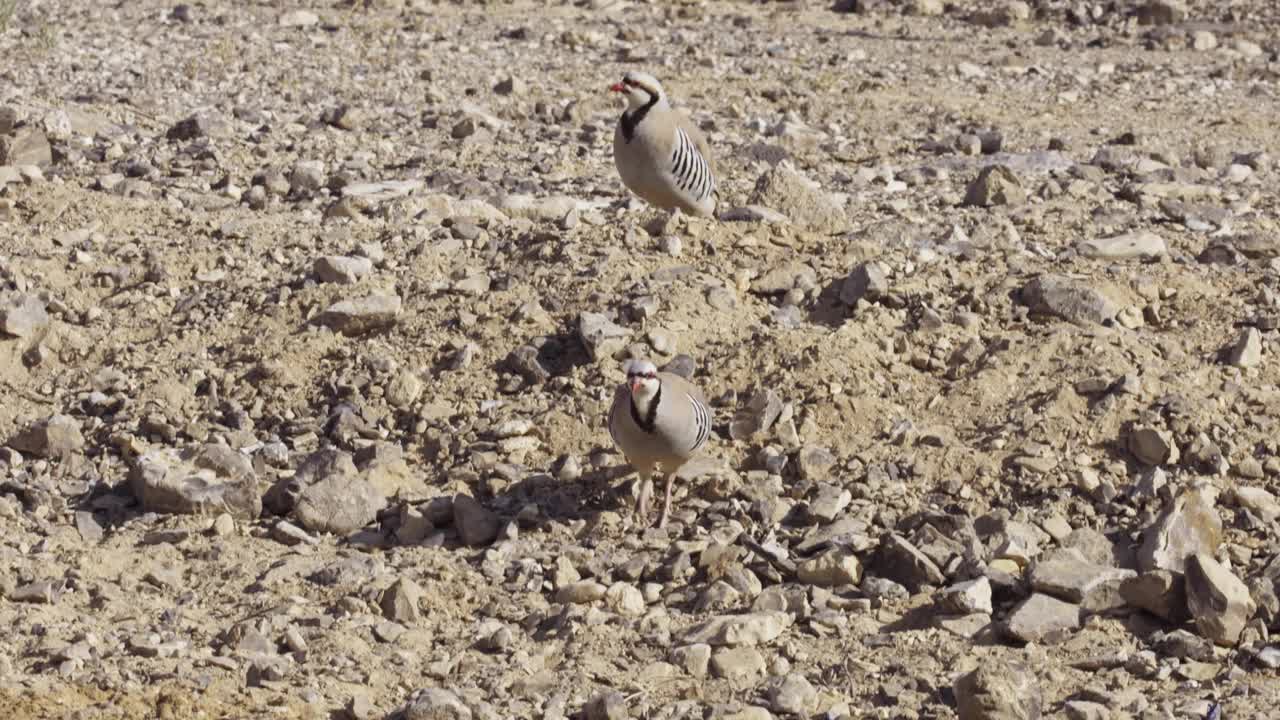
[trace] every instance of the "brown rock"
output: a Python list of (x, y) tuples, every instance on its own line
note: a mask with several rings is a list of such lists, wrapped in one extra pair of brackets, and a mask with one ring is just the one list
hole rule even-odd
[(1043, 697), (1034, 675), (1026, 667), (1000, 662), (987, 662), (957, 680), (954, 687), (959, 720), (1039, 720), (1042, 712)]
[(1213, 555), (1222, 541), (1223, 526), (1207, 487), (1194, 487), (1185, 490), (1171, 500), (1154, 522), (1145, 532), (1142, 545), (1138, 554), (1139, 568), (1145, 571), (1161, 569), (1182, 573), (1188, 556), (1198, 553)]
[(1246, 585), (1227, 568), (1207, 554), (1197, 553), (1189, 558), (1186, 564), (1186, 587), (1188, 608), (1201, 634), (1219, 646), (1232, 646), (1238, 641), (1243, 630), (1257, 608)]

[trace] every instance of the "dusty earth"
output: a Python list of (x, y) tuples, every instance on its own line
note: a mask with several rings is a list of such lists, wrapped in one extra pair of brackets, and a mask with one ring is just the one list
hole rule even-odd
[[(1280, 489), (1280, 239), (1276, 177), (1280, 14), (1271, 2), (732, 2), (426, 3), (421, 1), (97, 3), (0, 0), (0, 542), (0, 706), (7, 718), (774, 718), (1265, 718), (1280, 700), (1278, 501)], [(632, 522), (630, 478), (602, 423), (624, 357), (643, 354), (688, 372), (717, 407), (716, 435), (704, 460), (678, 484), (676, 519), (663, 531)], [(710, 137), (720, 182), (719, 220), (670, 218), (626, 196), (611, 159), (619, 101), (604, 90), (628, 68), (653, 72)]]

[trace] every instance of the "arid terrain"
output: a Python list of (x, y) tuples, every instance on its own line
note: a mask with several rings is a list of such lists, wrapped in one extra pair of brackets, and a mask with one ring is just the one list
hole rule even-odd
[[(677, 719), (859, 718), (1139, 720), (1272, 718), (1280, 700), (1280, 484), (1280, 9), (1269, 0), (644, 2), (196, 1), (0, 0), (0, 715), (23, 718)], [(662, 530), (632, 518), (634, 478), (603, 422), (626, 358), (643, 356), (693, 379), (716, 411), (709, 449), (677, 479), (674, 519)], [(720, 188), (716, 219), (670, 216), (628, 195), (612, 162), (612, 138), (622, 102), (606, 89), (629, 69), (651, 72), (709, 139)]]

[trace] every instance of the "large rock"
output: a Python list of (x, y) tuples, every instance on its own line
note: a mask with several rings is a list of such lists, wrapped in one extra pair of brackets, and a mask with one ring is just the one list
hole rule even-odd
[(33, 337), (49, 326), (49, 318), (44, 301), (34, 294), (19, 294), (0, 303), (0, 333), (21, 338)]
[(584, 347), (593, 361), (610, 358), (626, 346), (631, 337), (631, 331), (615, 323), (606, 316), (600, 313), (584, 312), (578, 318), (578, 335)]
[(956, 681), (953, 689), (955, 695), (959, 720), (1037, 720), (1041, 717), (1043, 700), (1042, 692), (1033, 673), (1023, 666), (997, 661), (983, 663), (970, 673), (963, 675)]
[(1200, 633), (1219, 646), (1231, 646), (1235, 645), (1248, 622), (1252, 617), (1257, 607), (1250, 594), (1248, 587), (1227, 568), (1207, 554), (1197, 553), (1189, 558), (1186, 564), (1186, 588), (1188, 608)]
[(22, 128), (12, 135), (0, 135), (0, 166), (8, 165), (15, 166), (31, 165), (45, 167), (52, 165), (52, 149), (45, 134), (32, 128)]
[(1080, 606), (1059, 600), (1045, 593), (1035, 593), (1013, 610), (1006, 620), (1005, 628), (1010, 635), (1022, 641), (1049, 644), (1061, 642), (1081, 626)]
[(10, 439), (8, 443), (9, 447), (27, 454), (45, 458), (67, 458), (83, 448), (85, 443), (78, 420), (70, 416), (59, 414), (33, 424)]
[(773, 711), (789, 716), (810, 717), (817, 703), (818, 697), (817, 691), (805, 676), (796, 672), (792, 672), (770, 684), (767, 693)]
[(1138, 555), (1139, 567), (1145, 571), (1160, 569), (1183, 573), (1188, 556), (1199, 553), (1213, 555), (1222, 541), (1223, 527), (1208, 486), (1187, 488), (1171, 500), (1152, 525), (1146, 529)]
[(927, 586), (939, 586), (945, 582), (945, 576), (935, 563), (926, 555), (905, 538), (893, 532), (883, 540), (877, 557), (876, 566), (880, 574), (901, 584), (913, 592), (919, 592)]
[(1120, 308), (1117, 304), (1100, 291), (1083, 282), (1058, 275), (1046, 274), (1034, 278), (1021, 289), (1019, 296), (1021, 302), (1036, 314), (1055, 316), (1076, 324), (1104, 324), (1114, 319)]
[(315, 532), (327, 532), (342, 536), (348, 535), (375, 521), (378, 511), (386, 506), (386, 498), (371, 485), (365, 477), (355, 473), (331, 473), (302, 489), (293, 512), (295, 519), (305, 527)]
[(363, 257), (333, 256), (324, 256), (317, 259), (313, 265), (313, 272), (321, 282), (343, 284), (355, 284), (362, 278), (371, 273), (373, 269), (373, 263), (369, 258)]
[(824, 586), (856, 585), (861, 580), (862, 570), (857, 557), (854, 553), (844, 548), (836, 547), (797, 565), (797, 578), (802, 582), (813, 585)]
[(1077, 247), (1079, 253), (1087, 257), (1112, 260), (1153, 257), (1167, 255), (1167, 246), (1163, 238), (1150, 231), (1138, 231), (1107, 238), (1100, 238), (1081, 242)]
[(1261, 363), (1262, 357), (1262, 336), (1257, 328), (1250, 327), (1242, 330), (1233, 345), (1227, 350), (1226, 359), (1229, 364), (1237, 367), (1244, 368), (1254, 367)]
[(686, 643), (704, 643), (714, 646), (754, 646), (771, 642), (782, 634), (791, 624), (793, 620), (792, 616), (785, 612), (774, 611), (735, 615), (723, 615), (714, 617), (689, 629), (684, 636)]
[(469, 720), (473, 717), (472, 712), (462, 700), (454, 693), (448, 690), (437, 688), (429, 688), (418, 692), (412, 700), (405, 707), (402, 714), (404, 720)]
[(248, 458), (224, 445), (209, 444), (182, 450), (163, 448), (146, 452), (134, 459), (129, 477), (131, 489), (144, 510), (153, 512), (209, 515), (226, 512), (237, 518), (252, 520), (261, 514), (262, 506), (256, 475)]
[(499, 530), (499, 520), (495, 514), (470, 496), (458, 493), (454, 498), (452, 505), (455, 529), (463, 543), (473, 546), (488, 545), (496, 538)]
[(1180, 457), (1180, 452), (1171, 434), (1167, 431), (1145, 426), (1139, 426), (1132, 429), (1127, 437), (1127, 446), (1131, 453), (1141, 462), (1147, 465), (1156, 466), (1177, 463)]
[(1120, 595), (1126, 604), (1146, 611), (1171, 623), (1182, 623), (1190, 618), (1187, 605), (1184, 576), (1167, 570), (1153, 570), (1122, 581), (1119, 589)]
[(347, 336), (355, 336), (390, 327), (396, 323), (402, 307), (402, 299), (397, 295), (375, 294), (363, 298), (341, 301), (330, 306), (316, 317), (316, 322)]
[(420, 601), (423, 595), (423, 590), (416, 582), (408, 578), (400, 578), (383, 592), (380, 601), (380, 608), (385, 618), (392, 621), (404, 624), (411, 624), (421, 619)]
[(1033, 589), (1082, 606), (1086, 610), (1095, 612), (1120, 607), (1123, 603), (1119, 590), (1122, 582), (1136, 575), (1135, 571), (1093, 564), (1074, 551), (1056, 553), (1052, 558), (1035, 563), (1030, 574), (1030, 581)]
[(757, 181), (750, 202), (784, 213), (793, 224), (814, 232), (834, 234), (848, 229), (848, 219), (842, 206), (816, 183), (804, 176), (791, 166), (789, 162), (784, 161), (764, 173)]
[(766, 674), (766, 663), (760, 652), (750, 647), (735, 648), (721, 649), (713, 654), (710, 662), (711, 670), (716, 677), (722, 678), (737, 686), (742, 687), (753, 685)]
[(963, 204), (970, 206), (989, 207), (1001, 205), (1018, 206), (1026, 202), (1026, 193), (1015, 173), (1009, 167), (1002, 165), (989, 165), (981, 170), (978, 176), (969, 184)]

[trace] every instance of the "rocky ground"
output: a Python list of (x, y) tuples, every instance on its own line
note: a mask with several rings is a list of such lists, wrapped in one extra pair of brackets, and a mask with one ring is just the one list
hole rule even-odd
[[(92, 3), (0, 0), (0, 588), (0, 706), (9, 718), (1037, 718), (1266, 718), (1280, 700), (1280, 547), (1280, 362), (1280, 236), (1276, 179), (1280, 14), (1270, 2), (778, 2), (425, 3), (418, 0)], [(623, 359), (638, 354), (693, 376), (718, 413), (710, 452), (678, 482), (675, 519), (664, 531), (631, 525), (631, 477), (602, 423)], [(708, 135), (721, 181), (718, 220), (669, 218), (628, 197), (612, 165), (611, 140), (620, 102), (604, 90), (628, 68), (653, 72)]]

